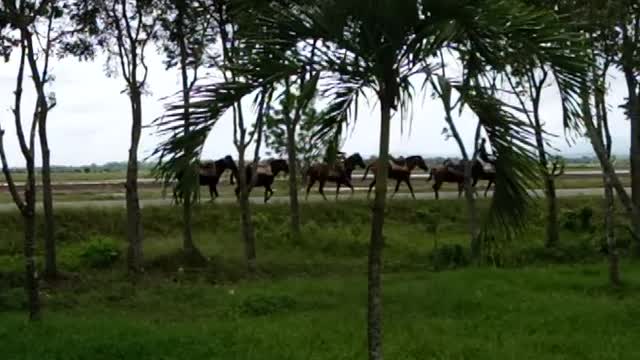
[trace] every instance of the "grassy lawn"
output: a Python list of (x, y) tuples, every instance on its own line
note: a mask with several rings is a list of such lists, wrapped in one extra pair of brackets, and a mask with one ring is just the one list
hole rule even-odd
[[(28, 324), (23, 313), (12, 311), (1, 313), (0, 340), (6, 359), (203, 359), (366, 359), (366, 285), (364, 274), (351, 276), (295, 277), (278, 280), (257, 280), (222, 286), (203, 282), (182, 283), (148, 278), (135, 288), (116, 276), (96, 282), (92, 280), (49, 291), (47, 296), (48, 308), (42, 324)], [(606, 280), (603, 264), (602, 265), (556, 266), (515, 270), (473, 269), (439, 273), (419, 272), (388, 274), (384, 278), (385, 355), (391, 359), (633, 359), (640, 357), (637, 342), (640, 290), (636, 281), (629, 283), (625, 291), (613, 292), (602, 286)], [(640, 275), (640, 266), (625, 266), (626, 278), (637, 279)]]
[[(29, 325), (24, 312), (20, 217), (12, 211), (0, 217), (0, 332), (3, 359), (358, 359), (366, 358), (366, 263), (370, 210), (363, 200), (338, 203), (302, 203), (303, 239), (291, 239), (287, 232), (288, 207), (276, 204), (253, 207), (258, 249), (258, 273), (251, 277), (245, 271), (237, 205), (205, 204), (194, 209), (194, 241), (209, 260), (200, 266), (186, 266), (181, 255), (181, 209), (173, 207), (147, 207), (143, 212), (145, 235), (145, 274), (134, 287), (124, 272), (124, 213), (122, 209), (66, 209), (57, 211), (59, 263), (67, 279), (43, 289), (44, 321)], [(397, 201), (389, 204), (385, 226), (384, 277), (385, 356), (392, 359), (633, 359), (640, 355), (637, 344), (640, 291), (640, 264), (623, 260), (624, 288), (613, 291), (606, 286), (606, 266), (599, 250), (601, 230), (600, 200), (592, 198), (561, 199), (561, 246), (553, 251), (543, 249), (543, 202), (532, 206), (528, 229), (510, 240), (500, 239), (487, 248), (484, 266), (468, 266), (465, 206), (463, 201)], [(105, 252), (119, 254), (113, 262), (101, 263)], [(484, 211), (489, 203), (480, 200), (479, 207)], [(618, 233), (624, 249), (624, 231)]]

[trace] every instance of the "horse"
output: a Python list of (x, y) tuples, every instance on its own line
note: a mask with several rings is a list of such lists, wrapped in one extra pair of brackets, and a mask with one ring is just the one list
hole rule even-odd
[[(234, 160), (230, 155), (228, 155), (214, 162), (200, 162), (198, 165), (199, 186), (208, 186), (211, 200), (211, 201), (220, 196), (216, 188), (220, 178), (227, 169), (231, 170), (233, 176), (238, 170)], [(175, 184), (173, 190), (173, 197), (177, 204), (182, 197), (182, 191), (178, 191), (178, 184)], [(183, 174), (180, 172), (175, 175), (178, 183), (182, 180)]]
[(326, 201), (327, 199), (324, 193), (324, 186), (327, 181), (336, 183), (336, 199), (338, 198), (341, 186), (344, 185), (351, 189), (352, 196), (355, 190), (351, 182), (351, 176), (356, 167), (365, 168), (366, 166), (362, 157), (359, 153), (355, 153), (344, 160), (341, 167), (332, 167), (331, 165), (324, 163), (313, 164), (305, 173), (305, 179), (308, 179), (305, 200), (307, 200), (311, 189), (316, 182), (319, 182), (319, 192)]
[[(406, 182), (411, 194), (414, 200), (416, 198), (410, 181), (412, 171), (417, 167), (427, 172), (430, 170), (421, 156), (415, 155), (417, 156), (411, 156), (403, 160), (397, 160), (391, 159), (389, 164), (387, 164), (388, 172), (388, 178), (396, 180), (395, 190), (392, 197), (398, 192), (401, 182)], [(370, 197), (371, 192), (376, 183), (376, 179), (375, 174), (377, 173), (378, 165), (378, 161), (375, 161), (366, 168), (364, 175), (362, 179), (364, 181), (366, 178), (369, 171), (372, 170), (374, 174), (374, 178), (372, 182), (369, 186), (367, 197)]]
[[(253, 168), (252, 164), (247, 165), (245, 172), (246, 176), (245, 178), (248, 184), (248, 192), (250, 193), (254, 187), (264, 187), (265, 190), (264, 195), (264, 203), (267, 203), (274, 193), (272, 187), (275, 177), (281, 172), (288, 174), (289, 168), (287, 161), (283, 159), (275, 159), (269, 161), (267, 166), (258, 165), (255, 179), (252, 174)], [(239, 196), (240, 190), (239, 185), (235, 190), (236, 196)]]
[(489, 166), (485, 166), (480, 160), (479, 162), (481, 166), (475, 169), (477, 170), (473, 175), (473, 186), (475, 187), (478, 181), (479, 180), (483, 180), (487, 181), (487, 185), (484, 192), (484, 197), (487, 197), (489, 191), (491, 186), (495, 184), (496, 176), (494, 165), (490, 163), (484, 163)]
[[(464, 178), (465, 166), (463, 161), (456, 163), (448, 159), (444, 161), (442, 166), (434, 167), (431, 170), (427, 182), (433, 179), (434, 183), (432, 187), (434, 191), (436, 199), (439, 199), (439, 189), (441, 188), (442, 184), (446, 182), (458, 184), (458, 194), (460, 198), (464, 189)], [(486, 197), (489, 189), (495, 181), (495, 172), (486, 171), (482, 162), (478, 160), (474, 160), (472, 166), (472, 187), (476, 187), (478, 180), (488, 180), (489, 184), (485, 190), (484, 195)]]

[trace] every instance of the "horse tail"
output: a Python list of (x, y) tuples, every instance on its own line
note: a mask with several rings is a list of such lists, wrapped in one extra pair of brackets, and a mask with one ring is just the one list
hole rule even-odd
[(365, 172), (362, 179), (364, 181), (366, 178), (370, 170), (373, 165), (374, 164), (371, 164), (366, 167)]

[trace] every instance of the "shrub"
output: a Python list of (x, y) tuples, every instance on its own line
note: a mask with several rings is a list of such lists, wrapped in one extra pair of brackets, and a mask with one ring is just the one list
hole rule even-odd
[(264, 316), (289, 310), (295, 306), (296, 302), (292, 297), (284, 295), (255, 295), (247, 298), (239, 305), (239, 310), (241, 314), (251, 316)]
[(436, 269), (451, 269), (465, 266), (469, 264), (469, 259), (463, 247), (458, 244), (446, 244), (434, 250), (431, 254), (431, 261)]
[(93, 237), (84, 245), (80, 253), (80, 256), (87, 266), (94, 268), (107, 268), (114, 264), (119, 259), (121, 252), (117, 244), (113, 239), (106, 237)]

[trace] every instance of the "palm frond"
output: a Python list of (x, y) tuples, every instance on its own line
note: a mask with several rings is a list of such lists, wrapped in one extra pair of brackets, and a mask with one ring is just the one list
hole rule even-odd
[(480, 124), (485, 131), (496, 155), (496, 169), (495, 190), (490, 209), (484, 222), (485, 232), (500, 231), (508, 234), (521, 229), (525, 226), (526, 215), (532, 204), (532, 198), (528, 190), (534, 186), (540, 177), (537, 167), (533, 129), (526, 123), (507, 110), (504, 103), (490, 94), (486, 89), (478, 88), (464, 88), (460, 85), (453, 85), (463, 98), (465, 103), (478, 117)]

